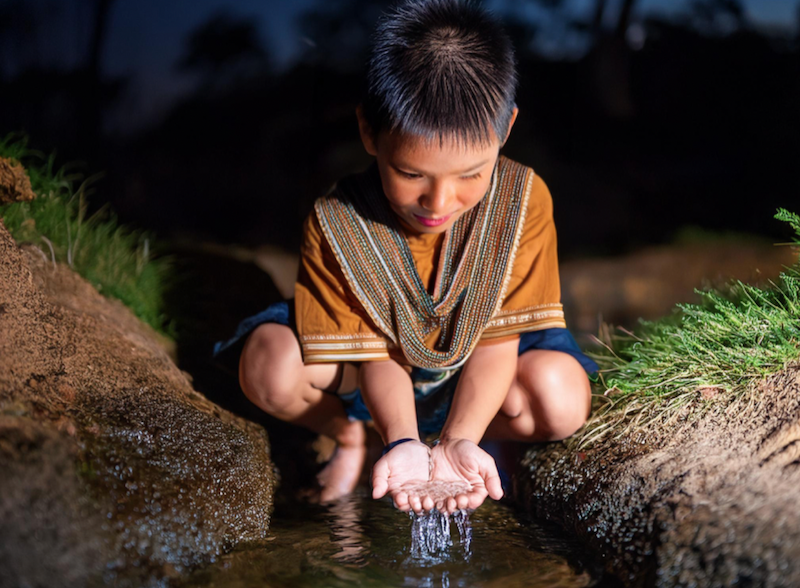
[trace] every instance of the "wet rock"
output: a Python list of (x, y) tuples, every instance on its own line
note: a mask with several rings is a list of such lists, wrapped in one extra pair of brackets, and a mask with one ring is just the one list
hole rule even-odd
[(762, 382), (749, 398), (732, 404), (714, 396), (701, 418), (688, 418), (699, 406), (690, 406), (672, 422), (655, 424), (644, 435), (609, 438), (584, 450), (567, 444), (554, 444), (531, 450), (524, 461), (517, 494), (531, 512), (569, 528), (606, 563), (607, 570), (618, 576), (626, 586), (690, 586), (701, 588), (736, 585), (765, 587), (800, 586), (800, 425), (800, 365), (794, 365)]
[(268, 532), (275, 480), (266, 434), (261, 427), (230, 414), (194, 391), (183, 373), (175, 366), (163, 341), (119, 303), (105, 299), (72, 271), (17, 246), (0, 222), (0, 386), (0, 546), (0, 585), (63, 586), (158, 584), (198, 564), (211, 561), (240, 542), (263, 540)]
[(0, 157), (0, 205), (33, 200), (35, 197), (29, 178), (23, 166), (16, 161), (6, 158)]
[[(0, 417), (0, 509), (0, 586), (86, 586), (101, 576), (104, 564), (96, 556), (111, 538), (104, 530), (106, 522), (87, 496), (75, 465), (77, 461), (77, 446), (58, 431), (27, 416), (11, 415), (15, 410), (7, 404), (5, 413)], [(25, 412), (20, 406), (15, 412)]]

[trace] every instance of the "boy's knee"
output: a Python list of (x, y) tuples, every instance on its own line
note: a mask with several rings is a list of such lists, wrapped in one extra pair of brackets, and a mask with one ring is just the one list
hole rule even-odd
[(550, 409), (546, 422), (542, 423), (542, 428), (546, 433), (549, 440), (554, 441), (566, 439), (571, 436), (581, 428), (585, 423), (587, 419), (587, 412), (583, 407), (582, 403), (575, 404), (556, 406)]
[(591, 388), (587, 377), (583, 369), (575, 359), (566, 353), (552, 351), (527, 366), (522, 365), (518, 376), (521, 385), (526, 388), (530, 396), (537, 436), (541, 435), (550, 440), (559, 440), (569, 437), (582, 427), (589, 415), (591, 402)]
[(298, 383), (302, 373), (303, 363), (299, 345), (293, 332), (283, 325), (267, 324), (258, 327), (247, 339), (240, 358), (239, 375), (240, 385), (245, 395), (258, 406), (270, 413), (280, 412), (282, 408), (294, 402)]

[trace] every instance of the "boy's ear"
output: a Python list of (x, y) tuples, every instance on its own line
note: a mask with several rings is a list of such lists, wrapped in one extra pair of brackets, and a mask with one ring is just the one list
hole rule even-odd
[(510, 135), (512, 129), (517, 118), (519, 112), (519, 108), (515, 106), (512, 111), (508, 127), (505, 138), (502, 142), (502, 145), (504, 145)]
[(360, 104), (356, 109), (356, 113), (358, 121), (360, 136), (365, 149), (370, 155), (375, 156), (377, 155), (376, 143), (377, 141), (372, 129), (366, 120), (364, 115), (362, 106)]

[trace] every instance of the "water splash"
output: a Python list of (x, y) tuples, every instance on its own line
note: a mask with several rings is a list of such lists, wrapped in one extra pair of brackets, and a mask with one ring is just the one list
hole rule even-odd
[[(471, 558), (472, 530), (468, 512), (464, 510), (457, 511), (450, 516), (434, 509), (428, 512), (419, 513), (409, 512), (412, 520), (410, 556), (408, 562), (417, 565), (436, 565), (444, 562), (459, 559), (467, 561)], [(457, 551), (453, 538), (451, 518), (458, 535)]]

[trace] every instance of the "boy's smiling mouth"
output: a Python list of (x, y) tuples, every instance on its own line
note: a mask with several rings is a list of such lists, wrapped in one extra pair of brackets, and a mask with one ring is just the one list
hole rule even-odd
[(439, 226), (445, 223), (450, 219), (452, 215), (447, 215), (442, 217), (434, 218), (427, 217), (413, 213), (412, 213), (414, 217), (418, 222), (424, 226), (429, 227), (434, 227)]

